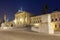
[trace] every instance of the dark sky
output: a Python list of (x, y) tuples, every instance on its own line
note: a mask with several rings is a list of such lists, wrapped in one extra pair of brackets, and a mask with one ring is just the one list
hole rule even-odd
[(34, 14), (38, 14), (37, 15), (41, 14), (44, 4), (46, 4), (50, 7), (49, 8), (48, 12), (52, 12), (53, 10), (57, 8), (59, 12), (60, 8), (60, 1), (58, 0), (0, 0), (0, 20), (4, 15), (5, 13), (7, 16), (7, 18), (12, 19), (14, 18), (14, 14), (22, 7), (24, 11), (26, 11), (30, 12)]

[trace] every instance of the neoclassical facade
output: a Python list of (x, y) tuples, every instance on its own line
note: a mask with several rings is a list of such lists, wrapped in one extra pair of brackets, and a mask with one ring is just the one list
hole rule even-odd
[(15, 21), (14, 19), (15, 25), (19, 26), (17, 25), (21, 26), (22, 25), (31, 25), (31, 27), (32, 25), (31, 30), (39, 32), (52, 33), (54, 33), (55, 30), (60, 30), (60, 12), (59, 11), (55, 11), (51, 13), (39, 15), (37, 16), (32, 16), (32, 14), (28, 12), (22, 11), (21, 12), (17, 12), (15, 15)]
[(32, 16), (31, 13), (23, 11), (19, 12), (18, 11), (15, 15), (15, 21), (16, 25), (21, 25), (19, 26), (24, 25), (29, 25), (30, 23), (30, 17)]
[(54, 12), (52, 12), (51, 15), (51, 22), (53, 25), (55, 29), (56, 30), (60, 30), (60, 12), (56, 11)]
[(40, 15), (32, 17), (31, 18), (31, 22), (33, 32), (34, 31), (41, 32), (45, 32), (48, 33), (46, 32), (50, 33), (54, 33), (54, 31), (59, 31), (60, 29), (60, 12), (58, 11), (54, 11), (54, 12), (47, 14)]
[(50, 14), (46, 14), (42, 15), (31, 17), (31, 23), (32, 27), (31, 30), (39, 32), (45, 32), (47, 33), (51, 30), (48, 30), (51, 25), (50, 24), (51, 22), (51, 18)]

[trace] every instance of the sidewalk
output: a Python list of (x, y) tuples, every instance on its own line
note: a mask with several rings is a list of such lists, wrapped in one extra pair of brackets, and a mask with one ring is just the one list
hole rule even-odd
[(60, 36), (60, 32), (59, 34), (54, 34), (56, 33), (52, 34), (42, 33), (40, 33), (29, 30), (25, 28), (14, 28), (7, 30), (1, 30), (1, 29), (0, 27), (0, 31), (11, 31), (18, 32), (22, 32), (31, 34), (40, 35), (40, 34), (45, 35), (57, 36)]
[(52, 34), (42, 33), (40, 33), (33, 31), (25, 29), (19, 29), (21, 28), (17, 29), (13, 29), (12, 31), (19, 32), (29, 33), (33, 34), (37, 35), (35, 34), (41, 35), (39, 34), (46, 35), (56, 36), (60, 36), (60, 32), (59, 34), (54, 34), (56, 33)]

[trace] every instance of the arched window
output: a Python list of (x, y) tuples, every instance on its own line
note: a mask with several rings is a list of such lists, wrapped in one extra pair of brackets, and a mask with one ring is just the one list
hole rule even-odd
[(36, 22), (37, 24), (37, 21)]
[(54, 20), (57, 21), (57, 18)]
[(57, 25), (55, 25), (55, 28), (57, 28)]
[(51, 19), (52, 22), (55, 20)]

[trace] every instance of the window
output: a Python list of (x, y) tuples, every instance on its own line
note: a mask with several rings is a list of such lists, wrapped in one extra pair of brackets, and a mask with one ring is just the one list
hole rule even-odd
[(32, 22), (35, 23), (35, 22), (36, 21)]
[(60, 24), (59, 27), (60, 29)]
[(36, 22), (37, 24), (37, 21)]
[(40, 21), (41, 23), (41, 20)]
[(57, 25), (55, 25), (55, 28), (57, 28)]
[(53, 22), (55, 20), (52, 19), (51, 21)]
[(57, 18), (54, 20), (57, 21)]
[(59, 20), (60, 22), (60, 17)]
[(39, 24), (39, 19), (38, 22)]

